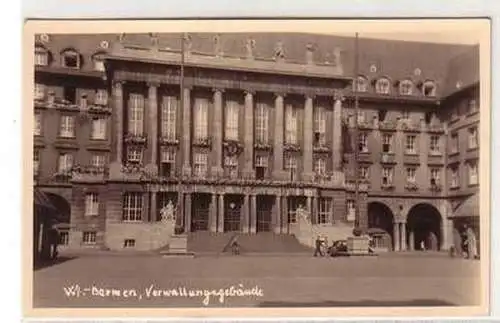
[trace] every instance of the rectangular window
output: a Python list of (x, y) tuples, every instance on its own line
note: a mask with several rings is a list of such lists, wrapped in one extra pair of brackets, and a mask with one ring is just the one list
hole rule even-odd
[(208, 138), (208, 100), (203, 98), (196, 98), (194, 104), (194, 136), (195, 140), (204, 140)]
[(439, 155), (440, 153), (440, 136), (436, 135), (431, 135), (430, 138), (430, 153), (433, 155)]
[(256, 173), (256, 178), (259, 179), (263, 179), (267, 176), (268, 162), (268, 157), (266, 156), (258, 155), (257, 154), (255, 163)]
[(33, 161), (33, 168), (34, 176), (37, 176), (39, 172), (40, 166), (40, 151), (37, 149), (34, 150)]
[(127, 150), (127, 161), (131, 163), (141, 163), (142, 161), (142, 156), (143, 152), (142, 148), (134, 146), (130, 146)]
[(451, 181), (450, 186), (451, 188), (455, 188), (459, 187), (459, 176), (458, 167), (456, 166), (451, 168), (450, 167), (451, 175)]
[(408, 167), (407, 169), (406, 167), (406, 179), (408, 183), (415, 183), (416, 181), (416, 168), (412, 167)]
[(437, 168), (432, 168), (430, 171), (430, 182), (431, 186), (440, 185), (440, 176), (441, 170)]
[(393, 138), (392, 134), (388, 134), (386, 133), (384, 134), (383, 135), (383, 145), (382, 149), (384, 153), (388, 153), (392, 152), (392, 146)]
[(48, 65), (48, 55), (45, 51), (38, 49), (39, 50), (35, 50), (35, 65), (44, 66)]
[(34, 130), (33, 131), (35, 136), (40, 136), (42, 132), (42, 117), (40, 113), (35, 113), (34, 128)]
[(326, 142), (326, 138), (325, 134), (326, 132), (326, 116), (325, 109), (322, 107), (318, 107), (315, 109), (314, 116), (314, 131), (315, 139), (314, 137), (315, 145), (318, 146), (324, 146)]
[(393, 181), (393, 173), (394, 169), (391, 167), (385, 167), (381, 170), (383, 170), (382, 175), (382, 185), (392, 185)]
[(296, 179), (297, 169), (297, 161), (296, 157), (290, 154), (286, 154), (284, 163), (285, 162), (284, 166), (285, 170), (289, 173), (292, 179), (292, 180)]
[(261, 144), (268, 144), (269, 138), (269, 132), (268, 128), (269, 118), (269, 111), (267, 105), (262, 103), (258, 103), (256, 107), (255, 116), (255, 133), (256, 143)]
[(409, 111), (405, 110), (403, 110), (402, 113), (401, 119), (404, 121), (409, 121), (410, 119), (410, 115)]
[(359, 133), (359, 151), (364, 153), (368, 152), (368, 138), (367, 133), (361, 132), (363, 133)]
[(82, 242), (87, 245), (91, 245), (96, 243), (96, 239), (97, 233), (94, 231), (86, 231), (84, 232), (83, 233)]
[(406, 136), (405, 149), (405, 153), (408, 154), (416, 154), (416, 136), (414, 135), (408, 135)]
[(35, 83), (34, 90), (34, 99), (36, 100), (40, 100), (44, 99), (45, 95), (45, 87), (43, 84)]
[(69, 245), (69, 232), (67, 231), (60, 231), (59, 234), (59, 240), (58, 244), (61, 245), (65, 246)]
[(67, 116), (62, 115), (60, 121), (60, 137), (65, 138), (74, 138), (75, 136), (75, 117), (73, 116)]
[(175, 165), (176, 151), (170, 148), (163, 147), (161, 153), (161, 154), (160, 176), (167, 177), (174, 175)]
[(161, 136), (166, 139), (172, 141), (176, 140), (176, 129), (177, 107), (177, 98), (173, 96), (165, 96), (163, 98), (161, 110)]
[(290, 105), (286, 105), (286, 116), (285, 121), (286, 119), (285, 130), (285, 142), (289, 144), (297, 144), (297, 128), (298, 124), (297, 115), (297, 110), (292, 107), (294, 106)]
[(107, 120), (104, 118), (97, 118), (92, 120), (91, 129), (91, 139), (94, 140), (105, 140), (106, 138), (106, 130)]
[(359, 178), (361, 179), (368, 180), (369, 178), (369, 167), (367, 166), (360, 166), (359, 169)]
[(323, 158), (316, 158), (314, 161), (314, 172), (319, 175), (324, 175), (326, 172), (326, 160)]
[(85, 216), (97, 216), (99, 211), (99, 207), (98, 196), (96, 193), (89, 193), (85, 195)]
[(144, 129), (144, 96), (140, 94), (131, 93), (129, 98), (128, 117), (128, 132), (134, 135), (143, 135)]
[(477, 185), (478, 183), (478, 170), (477, 163), (475, 162), (469, 162), (468, 165), (469, 184), (470, 185)]
[(477, 128), (475, 127), (471, 128), (470, 127), (468, 131), (469, 135), (469, 149), (474, 149), (478, 147), (478, 135)]
[(346, 220), (350, 222), (355, 221), (356, 213), (356, 208), (355, 201), (353, 200), (347, 200), (346, 203), (347, 212), (347, 216)]
[(106, 90), (102, 89), (98, 89), (96, 92), (95, 98), (95, 102), (93, 102), (97, 105), (107, 105), (108, 101), (108, 93)]
[(239, 106), (238, 102), (232, 101), (226, 101), (225, 130), (225, 140), (238, 140), (238, 112)]
[(330, 198), (319, 198), (318, 213), (318, 220), (319, 224), (324, 224), (329, 223), (331, 218), (332, 218), (332, 209), (333, 211), (332, 204), (332, 199)]
[(143, 198), (142, 193), (133, 192), (129, 192), (124, 195), (123, 212), (123, 221), (130, 222), (137, 222), (142, 221), (142, 202)]
[(71, 171), (73, 164), (73, 155), (69, 153), (63, 153), (59, 155), (58, 168), (58, 172), (61, 173), (67, 172)]
[(224, 165), (225, 171), (227, 176), (231, 178), (237, 178), (238, 176), (238, 161), (237, 156), (225, 156)]
[(358, 111), (357, 118), (358, 124), (362, 124), (364, 123), (366, 119), (366, 115), (365, 111), (360, 111), (362, 110)]
[(77, 100), (76, 93), (76, 88), (72, 86), (65, 86), (64, 89), (64, 99), (67, 103), (76, 104)]
[(193, 168), (194, 176), (199, 177), (204, 177), (207, 175), (208, 161), (208, 155), (205, 153), (195, 153), (194, 155)]
[(103, 154), (93, 154), (91, 158), (91, 165), (95, 167), (102, 167), (106, 165), (106, 156)]
[(135, 239), (125, 239), (124, 242), (124, 248), (134, 248), (135, 246)]
[(458, 133), (454, 133), (451, 135), (450, 152), (453, 153), (458, 153), (459, 151), (459, 140)]

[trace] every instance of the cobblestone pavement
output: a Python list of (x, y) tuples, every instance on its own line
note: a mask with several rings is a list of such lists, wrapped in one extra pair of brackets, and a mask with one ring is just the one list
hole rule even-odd
[[(255, 307), (308, 306), (427, 306), (478, 305), (480, 286), (480, 262), (476, 260), (453, 259), (443, 256), (397, 256), (330, 258), (270, 256), (175, 258), (162, 258), (158, 256), (88, 256), (62, 261), (55, 265), (36, 270), (34, 274), (34, 307), (198, 307), (208, 300), (208, 306), (250, 306)], [(207, 297), (205, 293), (216, 293)], [(224, 297), (221, 303), (221, 292)]]

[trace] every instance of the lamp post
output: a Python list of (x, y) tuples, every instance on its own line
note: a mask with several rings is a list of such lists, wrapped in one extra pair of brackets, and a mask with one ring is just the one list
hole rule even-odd
[(354, 224), (355, 228), (359, 228), (359, 162), (359, 127), (358, 123), (359, 107), (359, 101), (357, 85), (358, 85), (357, 78), (358, 78), (359, 70), (358, 37), (358, 33), (356, 31), (355, 38), (355, 55), (354, 76), (353, 81), (354, 105), (355, 110), (354, 123), (355, 123), (354, 130), (354, 165), (355, 187), (355, 217)]

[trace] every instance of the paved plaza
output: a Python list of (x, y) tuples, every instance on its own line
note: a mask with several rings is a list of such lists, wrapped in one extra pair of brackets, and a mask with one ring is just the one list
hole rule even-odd
[(233, 306), (270, 307), (295, 306), (307, 307), (316, 306), (437, 306), (478, 305), (480, 286), (480, 262), (476, 260), (452, 259), (442, 255), (393, 255), (374, 257), (328, 258), (316, 258), (305, 256), (260, 256), (176, 258), (162, 258), (158, 256), (85, 256), (68, 260), (34, 271), (34, 307), (170, 307)]

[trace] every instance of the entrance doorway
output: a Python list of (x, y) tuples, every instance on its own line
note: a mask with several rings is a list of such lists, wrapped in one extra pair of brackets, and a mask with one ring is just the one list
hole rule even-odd
[(268, 196), (262, 195), (264, 196), (257, 196), (257, 226), (256, 228), (257, 232), (268, 232), (272, 230), (272, 211), (274, 200), (272, 196)]
[(209, 212), (211, 200), (210, 194), (197, 193), (193, 194), (192, 203), (191, 231), (207, 231), (209, 227)]
[(241, 214), (243, 201), (243, 197), (240, 195), (226, 195), (224, 202), (224, 232), (240, 231), (241, 218)]
[(441, 216), (438, 210), (432, 205), (426, 203), (422, 203), (414, 206), (409, 212), (407, 220), (407, 228), (408, 246), (414, 246), (414, 250), (428, 250), (437, 251), (441, 249), (442, 239), (441, 231), (442, 225)]
[(376, 248), (384, 249), (388, 251), (390, 250), (394, 250), (394, 235), (393, 231), (394, 225), (394, 216), (390, 208), (384, 204), (379, 202), (372, 202), (368, 204), (368, 233), (373, 237), (373, 241)]

